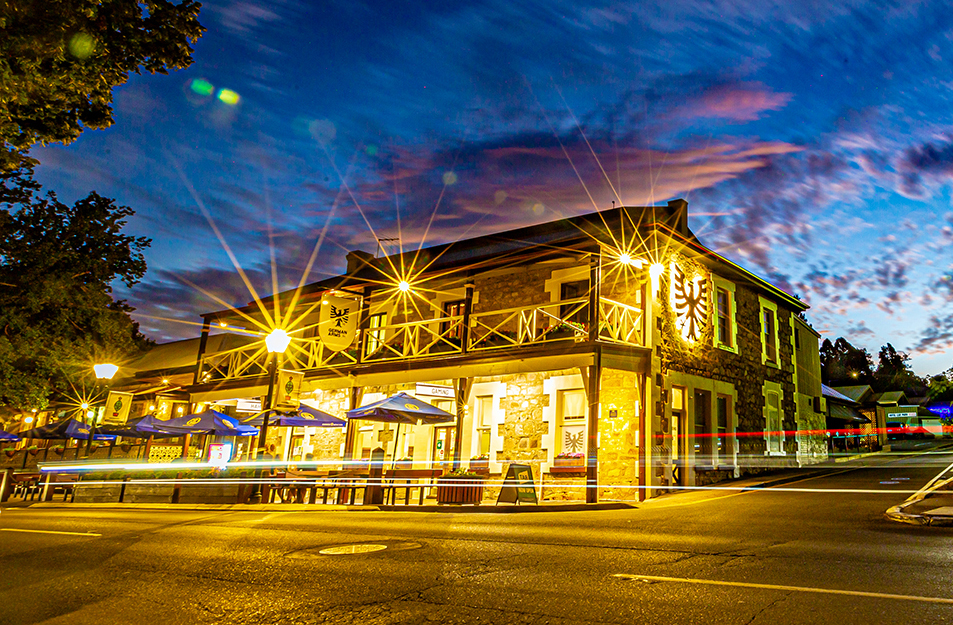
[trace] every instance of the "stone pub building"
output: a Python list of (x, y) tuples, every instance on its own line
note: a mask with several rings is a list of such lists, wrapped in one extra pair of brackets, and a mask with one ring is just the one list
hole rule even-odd
[[(458, 416), (446, 426), (391, 426), (352, 420), (346, 428), (299, 428), (272, 432), (284, 457), (359, 461), (379, 446), (416, 467), (486, 466), (491, 476), (503, 475), (509, 463), (531, 464), (542, 500), (641, 500), (676, 486), (704, 485), (778, 466), (796, 466), (825, 458), (817, 334), (803, 319), (806, 304), (706, 248), (688, 228), (688, 203), (676, 199), (663, 206), (618, 208), (379, 258), (357, 251), (348, 254), (347, 273), (234, 310), (206, 313), (195, 381), (188, 389), (191, 402), (234, 413), (246, 400), (266, 394), (268, 354), (261, 339), (223, 351), (208, 350), (210, 330), (278, 324), (293, 338), (281, 359), (280, 369), (302, 372), (301, 400), (336, 415), (403, 390)], [(328, 338), (321, 328), (346, 319), (354, 330)], [(289, 311), (268, 321), (265, 311)], [(333, 306), (337, 316), (321, 312)]]

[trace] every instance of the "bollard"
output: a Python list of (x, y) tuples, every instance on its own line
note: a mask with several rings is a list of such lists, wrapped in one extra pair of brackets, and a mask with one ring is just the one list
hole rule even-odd
[(13, 490), (13, 467), (4, 469), (0, 478), (0, 503), (8, 501), (9, 498)]

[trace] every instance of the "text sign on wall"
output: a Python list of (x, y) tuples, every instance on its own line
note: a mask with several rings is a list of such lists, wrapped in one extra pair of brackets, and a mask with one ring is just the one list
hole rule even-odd
[(455, 398), (453, 386), (434, 385), (417, 383), (415, 390), (415, 396), (422, 396), (435, 397), (453, 399)]

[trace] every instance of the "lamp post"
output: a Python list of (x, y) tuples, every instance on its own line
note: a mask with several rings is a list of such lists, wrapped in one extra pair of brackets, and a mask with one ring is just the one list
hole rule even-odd
[[(290, 342), (290, 337), (284, 330), (275, 329), (265, 339), (266, 347), (269, 354), (268, 371), (268, 387), (265, 401), (262, 407), (264, 411), (263, 420), (259, 435), (255, 458), (260, 461), (266, 450), (266, 440), (269, 422), (269, 416), (268, 412), (272, 409), (274, 401), (274, 393), (277, 377), (279, 356), (287, 349)], [(262, 470), (260, 466), (255, 472), (256, 479), (248, 501), (255, 504), (260, 503), (262, 498), (261, 485)]]
[[(108, 363), (103, 363), (92, 366), (99, 384), (101, 382), (107, 389), (111, 379), (114, 377), (118, 370), (118, 366)], [(95, 415), (94, 411), (88, 410), (86, 415), (89, 420), (89, 433), (87, 438), (86, 451), (88, 457), (93, 437), (93, 431)], [(108, 402), (108, 393), (106, 400)]]

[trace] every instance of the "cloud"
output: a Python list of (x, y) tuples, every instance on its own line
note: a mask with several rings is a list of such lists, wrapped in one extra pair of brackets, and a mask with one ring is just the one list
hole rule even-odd
[(919, 341), (909, 351), (918, 354), (941, 354), (953, 349), (953, 314), (944, 317), (932, 316), (929, 321), (929, 325), (921, 333)]

